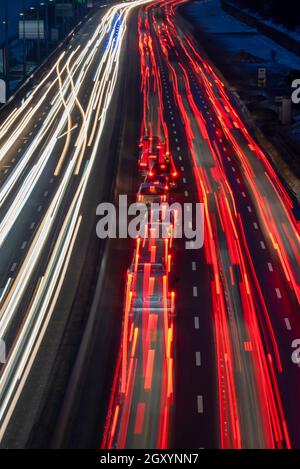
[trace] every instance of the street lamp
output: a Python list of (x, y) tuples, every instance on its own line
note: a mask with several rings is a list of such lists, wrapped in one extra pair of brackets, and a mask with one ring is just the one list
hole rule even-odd
[(25, 8), (25, 4), (24, 0), (23, 1), (22, 5), (23, 9), (23, 13), (22, 11), (19, 15), (22, 19), (23, 27), (23, 78), (25, 79), (27, 71), (26, 61), (27, 55), (26, 45), (25, 32), (25, 11), (24, 6)]
[(48, 43), (49, 25), (49, 3), (45, 4), (46, 3), (42, 2), (41, 1), (40, 6), (43, 7), (45, 15), (45, 25), (44, 30), (46, 49), (46, 55), (48, 55)]
[(5, 32), (5, 77), (7, 93), (8, 95), (10, 89), (9, 78), (10, 74), (9, 73), (9, 41), (8, 20), (8, 2), (9, 1), (5, 0), (4, 11), (4, 19), (3, 23)]

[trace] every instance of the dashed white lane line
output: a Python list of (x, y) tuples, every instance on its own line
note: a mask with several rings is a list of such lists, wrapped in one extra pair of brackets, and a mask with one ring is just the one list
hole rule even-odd
[(198, 413), (203, 413), (203, 397), (202, 395), (198, 395), (197, 398), (197, 409)]
[(184, 191), (185, 198), (186, 197), (188, 197), (188, 191)]
[(199, 366), (197, 367), (201, 366), (201, 354), (198, 350), (198, 353), (197, 351), (195, 355), (196, 355), (195, 359), (196, 357), (196, 366)]
[(22, 250), (26, 247), (27, 243), (27, 241), (24, 241), (21, 246), (21, 250)]
[(261, 248), (264, 250), (266, 249), (266, 247), (263, 241), (260, 241)]
[(180, 147), (178, 145), (177, 150), (178, 151), (180, 151)]
[(251, 212), (252, 214), (252, 209), (249, 205), (247, 208), (250, 214)]
[(273, 267), (271, 263), (269, 262), (267, 263), (269, 271), (272, 272), (273, 272)]
[(186, 183), (186, 178), (184, 176), (183, 180), (183, 183)]
[(16, 262), (12, 265), (11, 270), (11, 272), (14, 272), (16, 268), (17, 264), (17, 262)]
[(182, 157), (180, 156), (178, 157), (181, 162), (182, 158)]
[(237, 178), (236, 181), (239, 185), (240, 183), (241, 182), (239, 178)]
[(241, 193), (244, 198), (246, 198), (246, 196), (245, 192), (243, 192)]
[(258, 230), (258, 226), (256, 222), (254, 222), (253, 225), (255, 230)]
[(194, 318), (194, 325), (195, 329), (199, 329), (199, 318), (200, 317), (196, 316)]
[(47, 197), (48, 193), (48, 191), (45, 191), (44, 193), (44, 197)]
[(193, 296), (196, 297), (198, 296), (198, 290), (197, 286), (193, 286)]
[(233, 167), (232, 166), (232, 171), (235, 172), (237, 170)]
[(192, 261), (192, 270), (195, 271), (196, 271), (196, 262), (194, 261)]
[(54, 178), (52, 177), (49, 182), (51, 183), (49, 184), (52, 184), (54, 180)]
[(182, 165), (180, 168), (183, 173), (185, 169)]
[(35, 222), (32, 222), (30, 226), (30, 230), (32, 230), (34, 228), (35, 224)]
[(291, 326), (289, 319), (290, 318), (284, 318), (284, 319), (286, 326), (287, 330), (291, 330), (292, 329)]
[(282, 297), (280, 289), (278, 287), (276, 288), (275, 289), (276, 295), (278, 299), (281, 299)]
[(37, 210), (39, 213), (42, 209), (42, 205), (40, 205)]

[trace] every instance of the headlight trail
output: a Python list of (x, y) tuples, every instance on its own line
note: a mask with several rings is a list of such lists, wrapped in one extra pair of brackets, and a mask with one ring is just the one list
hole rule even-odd
[[(5, 337), (13, 317), (17, 314), (20, 302), (40, 259), (66, 193), (83, 146), (86, 141), (85, 133), (88, 133), (93, 122), (94, 107), (100, 104), (101, 108), (101, 115), (98, 120), (97, 130), (89, 158), (79, 175), (78, 184), (74, 197), (65, 217), (56, 242), (51, 252), (44, 275), (40, 278), (36, 286), (32, 300), (18, 334), (17, 338), (8, 352), (8, 359), (6, 365), (2, 367), (0, 378), (0, 389), (1, 393), (0, 408), (1, 431), (0, 438), (2, 439), (19, 396), (25, 383), (59, 295), (79, 228), (82, 216), (80, 212), (82, 203), (97, 154), (108, 110), (117, 80), (122, 43), (126, 30), (126, 20), (131, 10), (144, 2), (137, 1), (130, 3), (121, 3), (109, 9), (102, 19), (101, 23), (93, 37), (95, 44), (92, 49), (90, 40), (87, 49), (91, 49), (79, 75), (75, 81), (73, 91), (67, 103), (68, 108), (54, 132), (55, 139), (64, 126), (69, 112), (76, 101), (78, 90), (86, 73), (86, 67), (96, 55), (99, 44), (99, 33), (102, 40), (105, 36), (100, 30), (110, 31), (111, 25), (116, 14), (123, 16), (124, 20), (121, 25), (117, 38), (110, 39), (107, 50), (102, 56), (97, 70), (85, 119), (83, 123), (85, 129), (81, 133), (73, 154), (62, 176), (51, 203), (44, 216), (32, 241), (29, 250), (15, 279), (10, 282), (3, 298), (0, 313), (0, 336)], [(99, 86), (104, 86), (104, 92), (100, 95), (95, 93)], [(51, 140), (52, 147), (47, 149), (52, 150), (55, 144), (54, 135)], [(33, 177), (38, 177), (37, 170)], [(42, 163), (38, 169), (42, 171)], [(44, 158), (48, 157), (45, 152)]]

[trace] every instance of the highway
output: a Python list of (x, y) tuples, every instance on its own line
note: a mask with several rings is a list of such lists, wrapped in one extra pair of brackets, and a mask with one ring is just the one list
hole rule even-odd
[[(300, 389), (299, 367), (291, 361), (291, 342), (299, 337), (300, 259), (298, 226), (291, 197), (263, 151), (254, 140), (230, 92), (183, 24), (177, 10), (180, 0), (136, 1), (97, 10), (81, 26), (80, 33), (72, 36), (26, 97), (12, 101), (0, 126), (0, 212), (0, 337), (6, 340), (8, 356), (0, 376), (0, 441), (4, 447), (191, 448), (300, 448), (298, 393)], [(164, 142), (178, 173), (178, 184), (170, 197), (178, 202), (204, 202), (205, 236), (202, 250), (186, 250), (184, 239), (168, 239), (163, 245), (123, 239), (100, 241), (96, 238), (96, 205), (103, 200), (116, 201), (120, 193), (135, 201), (142, 179), (138, 169), (138, 142), (146, 135), (156, 135)], [(156, 272), (157, 257), (164, 258), (164, 274)], [(142, 306), (131, 300), (142, 288)], [(162, 305), (153, 302), (156, 297), (162, 297)]]
[(101, 10), (86, 22), (80, 33), (70, 39), (68, 46), (20, 105), (13, 109), (1, 126), (1, 164), (3, 169), (1, 185), (1, 307), (0, 318), (1, 338), (6, 341), (7, 360), (1, 371), (1, 406), (0, 415), (1, 427), (0, 438), (2, 439), (30, 370), (57, 301), (83, 217), (81, 208), (99, 147), (107, 112), (116, 83), (122, 42), (126, 28), (127, 15), (136, 4), (114, 6), (102, 14)]

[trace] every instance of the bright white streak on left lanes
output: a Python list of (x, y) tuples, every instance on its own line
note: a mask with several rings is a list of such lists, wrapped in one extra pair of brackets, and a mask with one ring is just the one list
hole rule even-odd
[[(96, 75), (97, 79), (94, 85), (94, 90), (99, 88), (98, 77), (103, 87), (103, 79), (107, 87), (106, 93), (102, 93), (98, 96), (92, 91), (88, 111), (87, 126), (91, 121), (91, 113), (99, 96), (103, 100), (98, 129), (90, 159), (87, 163), (74, 198), (68, 212), (48, 264), (45, 274), (41, 280), (26, 318), (34, 318), (34, 325), (31, 321), (25, 322), (19, 335), (19, 339), (26, 337), (26, 341), (22, 340), (17, 341), (10, 352), (10, 357), (0, 377), (0, 390), (1, 394), (0, 417), (1, 425), (0, 440), (2, 439), (19, 396), (25, 383), (38, 349), (37, 344), (40, 344), (51, 316), (61, 288), (77, 233), (75, 229), (81, 221), (80, 209), (91, 172), (99, 149), (99, 145), (108, 109), (113, 93), (117, 79), (122, 41), (126, 30), (126, 19), (132, 8), (149, 1), (140, 0), (129, 4), (121, 4), (111, 8), (115, 11), (121, 10), (124, 14), (124, 20), (121, 24), (117, 42), (112, 38), (109, 46), (110, 54), (105, 56), (107, 60), (106, 67), (102, 70), (104, 64), (100, 64)], [(4, 335), (10, 322), (17, 310), (19, 302), (28, 284), (54, 222), (55, 216), (62, 201), (77, 160), (76, 153), (81, 150), (78, 146), (70, 162), (53, 200), (40, 226), (19, 273), (0, 311), (0, 337)]]

